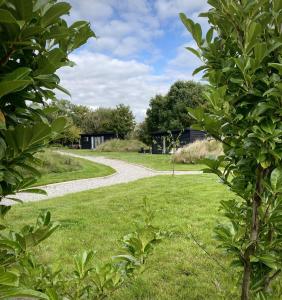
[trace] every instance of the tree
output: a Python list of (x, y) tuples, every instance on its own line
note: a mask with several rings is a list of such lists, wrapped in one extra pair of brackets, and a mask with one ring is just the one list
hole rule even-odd
[(127, 137), (133, 130), (135, 125), (135, 119), (133, 114), (129, 106), (125, 106), (124, 104), (120, 104), (116, 106), (116, 108), (112, 111), (111, 122), (111, 129), (116, 133), (117, 137), (123, 139)]
[[(94, 35), (87, 22), (80, 21), (68, 26), (62, 16), (68, 14), (71, 7), (67, 2), (27, 0), (8, 0), (0, 2), (0, 232), (0, 298), (29, 297), (44, 299), (50, 299), (44, 294), (27, 288), (21, 281), (23, 273), (21, 260), (28, 259), (30, 249), (45, 239), (58, 228), (58, 224), (51, 222), (49, 213), (40, 214), (36, 226), (27, 226), (18, 232), (6, 226), (3, 219), (11, 207), (3, 205), (4, 198), (17, 201), (13, 195), (18, 192), (44, 192), (38, 189), (30, 188), (39, 172), (33, 167), (39, 162), (33, 156), (65, 129), (66, 122), (64, 118), (58, 118), (52, 122), (48, 122), (48, 108), (45, 108), (47, 101), (55, 98), (55, 88), (67, 92), (60, 84), (60, 78), (54, 73), (62, 67), (74, 65), (67, 57), (74, 50), (83, 44)], [(33, 176), (28, 176), (21, 170), (26, 170)]]
[(210, 84), (205, 96), (208, 102), (206, 114), (202, 108), (190, 109), (190, 113), (197, 121), (199, 126), (224, 145), (224, 155), (217, 160), (205, 160), (209, 167), (207, 171), (217, 174), (223, 183), (229, 187), (238, 197), (232, 200), (222, 202), (222, 207), (230, 223), (216, 227), (216, 234), (222, 245), (234, 258), (232, 265), (240, 266), (242, 271), (241, 300), (249, 299), (253, 294), (265, 299), (270, 292), (269, 285), (281, 274), (282, 248), (282, 128), (282, 92), (281, 78), (282, 74), (282, 45), (281, 41), (282, 27), (282, 2), (278, 0), (252, 1), (241, 1), (233, 0), (219, 1), (209, 0), (210, 10), (200, 15), (207, 18), (211, 27), (204, 38), (202, 34), (201, 26), (181, 14), (182, 21), (197, 43), (198, 49), (187, 48), (202, 60), (203, 65), (193, 72), (203, 71)]
[(99, 108), (95, 110), (87, 112), (84, 117), (81, 121), (81, 126), (84, 133), (96, 133), (107, 132), (112, 131), (112, 121), (113, 109), (111, 108)]
[(133, 131), (135, 125), (134, 116), (129, 106), (126, 106), (122, 104), (118, 104), (115, 108), (99, 108), (93, 111), (89, 111), (84, 117), (81, 121), (81, 125), (83, 132), (88, 133), (114, 132), (115, 132), (118, 138), (124, 139), (127, 135)]
[(193, 108), (199, 106), (203, 106), (204, 104), (203, 96), (204, 86), (198, 83), (191, 81), (176, 81), (171, 87), (167, 95), (164, 96), (158, 95), (151, 99), (146, 115), (145, 121), (147, 130), (148, 130), (147, 134), (150, 135), (156, 131), (167, 131), (177, 129), (183, 129), (191, 126), (192, 118), (188, 114), (187, 108)]

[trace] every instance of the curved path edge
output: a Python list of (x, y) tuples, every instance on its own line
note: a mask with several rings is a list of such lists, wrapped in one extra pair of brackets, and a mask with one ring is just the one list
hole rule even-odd
[[(37, 187), (46, 191), (47, 195), (24, 193), (18, 193), (15, 197), (25, 202), (40, 201), (65, 195), (107, 186), (135, 181), (139, 179), (161, 175), (172, 175), (172, 171), (158, 171), (136, 164), (129, 163), (121, 160), (106, 158), (101, 156), (79, 155), (67, 152), (55, 151), (61, 154), (84, 159), (109, 166), (116, 170), (116, 173), (103, 177), (99, 177), (75, 180), (65, 182), (55, 183)], [(175, 171), (175, 175), (189, 175), (202, 174), (202, 171)], [(12, 205), (16, 202), (5, 199), (2, 203), (6, 205)]]

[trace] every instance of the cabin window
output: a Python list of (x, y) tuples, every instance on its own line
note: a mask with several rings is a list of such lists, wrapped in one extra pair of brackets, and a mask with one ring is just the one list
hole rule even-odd
[(88, 142), (89, 141), (89, 137), (84, 137), (83, 140), (84, 142)]

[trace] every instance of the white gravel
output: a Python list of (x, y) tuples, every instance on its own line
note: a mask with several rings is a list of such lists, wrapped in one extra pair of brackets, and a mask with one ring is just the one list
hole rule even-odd
[[(100, 188), (100, 187), (109, 186), (122, 183), (126, 183), (143, 178), (161, 175), (171, 175), (173, 171), (157, 171), (138, 165), (125, 162), (120, 160), (101, 157), (78, 155), (70, 153), (58, 151), (59, 153), (85, 159), (91, 161), (109, 166), (116, 170), (116, 173), (105, 177), (92, 178), (88, 179), (82, 179), (46, 185), (38, 187), (46, 191), (48, 195), (44, 195), (25, 193), (20, 193), (15, 196), (25, 202), (39, 201), (82, 191)], [(201, 174), (201, 171), (176, 171), (174, 175), (182, 175), (186, 174), (188, 175)], [(16, 202), (5, 200), (2, 204), (10, 205)]]

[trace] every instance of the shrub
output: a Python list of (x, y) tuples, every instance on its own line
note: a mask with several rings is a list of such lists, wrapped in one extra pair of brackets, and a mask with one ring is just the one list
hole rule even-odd
[(223, 153), (222, 148), (222, 144), (219, 142), (215, 140), (198, 140), (200, 141), (195, 141), (194, 143), (184, 146), (184, 147), (177, 150), (173, 157), (176, 163), (194, 163), (198, 160), (206, 158), (215, 159), (220, 155)]
[(282, 273), (282, 229), (281, 225), (282, 207), (282, 131), (281, 123), (282, 83), (282, 65), (281, 61), (282, 47), (281, 39), (282, 29), (282, 0), (251, 1), (235, 0), (220, 1), (208, 0), (210, 10), (199, 15), (206, 18), (211, 27), (204, 37), (199, 23), (195, 23), (183, 14), (180, 15), (184, 24), (193, 37), (197, 45), (197, 49), (187, 47), (204, 63), (192, 73), (203, 71), (203, 77), (209, 81), (209, 86), (204, 96), (207, 102), (206, 108), (187, 109), (196, 120), (197, 127), (209, 133), (209, 135), (223, 143), (224, 155), (215, 160), (205, 160), (208, 167), (205, 171), (219, 176), (221, 182), (237, 195), (234, 199), (221, 202), (221, 208), (229, 221), (216, 227), (216, 236), (227, 253), (233, 256), (231, 264), (235, 269), (229, 272), (239, 271), (241, 284), (241, 300), (281, 298), (281, 294), (273, 288), (272, 284)]
[(142, 148), (147, 148), (147, 146), (145, 144), (138, 140), (125, 140), (117, 139), (113, 139), (108, 141), (98, 146), (97, 149), (98, 151), (109, 152), (137, 152)]

